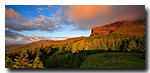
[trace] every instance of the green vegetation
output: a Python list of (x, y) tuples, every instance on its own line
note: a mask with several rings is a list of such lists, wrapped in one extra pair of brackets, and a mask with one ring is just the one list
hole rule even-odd
[(144, 54), (145, 53), (108, 53), (107, 57), (104, 53), (98, 53), (100, 54), (95, 54), (87, 56), (87, 58), (82, 64), (79, 68), (145, 68), (145, 60), (143, 59), (142, 58)]
[[(56, 45), (50, 45), (48, 46), (42, 45), (38, 47), (31, 48), (12, 51), (10, 52), (6, 52), (5, 57), (5, 67), (8, 68), (144, 68), (145, 66), (145, 55), (143, 55), (145, 52), (145, 36), (141, 36), (124, 34), (119, 34), (109, 33), (111, 34), (104, 35), (100, 35), (92, 36), (88, 38), (81, 38), (73, 40), (71, 40), (68, 42), (61, 43)], [(115, 53), (117, 52), (123, 52), (121, 53)], [(109, 53), (111, 52), (116, 52), (114, 53)]]
[(12, 45), (8, 45), (4, 46), (7, 48), (14, 49), (22, 49), (35, 48), (41, 46), (43, 45), (41, 44), (43, 44), (47, 41), (45, 40), (41, 40), (41, 41), (29, 43), (30, 44), (21, 44), (17, 45), (19, 44)]
[(101, 50), (116, 51), (132, 52), (145, 52), (145, 36), (142, 37), (142, 36), (129, 35), (125, 34), (109, 34), (105, 35), (102, 35), (92, 36), (88, 38), (80, 39), (75, 40), (61, 44), (57, 45), (60, 47), (62, 47), (58, 49), (63, 50), (74, 53), (78, 50), (80, 51), (83, 50)]

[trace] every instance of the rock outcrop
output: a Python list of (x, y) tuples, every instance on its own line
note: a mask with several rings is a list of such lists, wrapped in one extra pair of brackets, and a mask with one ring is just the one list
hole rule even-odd
[(97, 27), (93, 27), (91, 32), (91, 36), (102, 34), (107, 34), (112, 32), (118, 29), (123, 22), (116, 22), (108, 25)]
[(121, 21), (109, 24), (110, 25), (106, 25), (98, 27), (93, 27), (91, 33), (90, 37), (91, 36), (103, 34), (113, 33), (124, 34), (129, 34), (138, 35), (142, 36), (144, 32), (145, 35), (145, 20), (142, 21), (138, 21), (130, 22), (124, 22), (122, 21), (121, 23)]

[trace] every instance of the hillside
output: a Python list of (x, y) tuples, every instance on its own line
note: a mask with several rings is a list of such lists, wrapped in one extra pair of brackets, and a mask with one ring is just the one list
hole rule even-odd
[[(39, 47), (26, 49), (17, 50), (13, 51), (5, 52), (5, 67), (8, 68), (145, 68), (145, 36), (131, 35), (127, 34), (123, 34), (109, 33), (110, 34), (101, 35), (97, 35), (86, 38), (82, 38), (71, 40), (68, 42), (64, 42), (59, 44), (44, 46), (44, 45)], [(121, 52), (119, 53), (117, 55), (117, 52)], [(110, 52), (115, 52), (113, 53)]]
[(121, 34), (125, 34), (138, 35), (143, 36), (145, 33), (145, 20), (140, 21), (128, 22), (121, 21), (123, 22), (119, 21), (121, 22), (117, 22), (106, 25), (98, 27), (93, 27), (92, 29), (91, 36), (103, 34), (114, 33)]
[(6, 50), (7, 52), (12, 51), (23, 49), (34, 48), (39, 47), (43, 45), (46, 46), (50, 45), (54, 45), (63, 43), (68, 42), (72, 40), (74, 40), (82, 38), (88, 38), (86, 37), (76, 37), (72, 38), (69, 38), (65, 40), (55, 40), (57, 41), (51, 40), (42, 40), (35, 42), (34, 42), (27, 44), (18, 44), (6, 45), (5, 48), (11, 48)]

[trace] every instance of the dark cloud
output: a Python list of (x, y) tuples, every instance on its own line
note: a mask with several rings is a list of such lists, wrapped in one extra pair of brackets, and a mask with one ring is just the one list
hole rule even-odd
[(21, 44), (30, 43), (31, 41), (32, 40), (23, 35), (15, 32), (13, 32), (9, 30), (5, 30), (5, 44)]
[(16, 22), (12, 22), (8, 21), (9, 22), (5, 22), (5, 28), (8, 28), (9, 30), (18, 31), (31, 31), (36, 30), (38, 29), (32, 26), (30, 26), (22, 25)]
[(20, 34), (7, 30), (5, 30), (5, 37), (13, 38), (24, 37), (24, 35)]
[[(17, 22), (13, 22), (9, 21), (5, 22), (5, 28), (8, 28), (9, 30), (16, 31), (32, 31), (37, 30), (51, 32), (58, 31), (62, 29), (63, 29), (62, 25), (60, 25), (60, 23), (54, 18), (46, 17), (43, 15), (41, 15), (41, 18), (36, 18), (33, 20), (29, 20), (29, 22), (27, 23), (23, 23), (21, 24)], [(57, 22), (59, 23), (56, 23)]]
[(24, 44), (38, 41), (43, 40), (57, 40), (66, 39), (69, 37), (52, 37), (38, 36), (25, 36), (22, 34), (16, 33), (18, 32), (13, 32), (9, 30), (5, 30), (5, 44)]

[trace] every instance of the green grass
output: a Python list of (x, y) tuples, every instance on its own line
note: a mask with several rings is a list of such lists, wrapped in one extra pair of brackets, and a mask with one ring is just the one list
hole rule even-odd
[(145, 53), (108, 53), (108, 55), (107, 55), (104, 53), (97, 53), (99, 54), (95, 54), (87, 56), (86, 60), (84, 60), (84, 61), (80, 67), (78, 68), (145, 68), (145, 60), (143, 58)]

